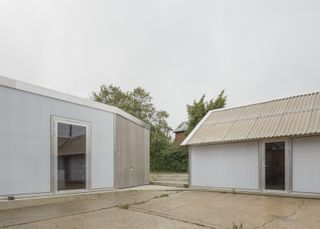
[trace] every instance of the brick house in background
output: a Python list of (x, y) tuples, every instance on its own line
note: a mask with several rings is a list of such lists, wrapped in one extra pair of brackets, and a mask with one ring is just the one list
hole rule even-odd
[(175, 141), (177, 144), (181, 144), (182, 143), (186, 136), (185, 135), (186, 130), (187, 132), (188, 126), (188, 122), (184, 121), (186, 122), (183, 122), (172, 132), (175, 133)]

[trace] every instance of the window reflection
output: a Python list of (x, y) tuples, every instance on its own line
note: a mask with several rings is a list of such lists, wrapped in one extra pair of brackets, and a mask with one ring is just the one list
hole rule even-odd
[(63, 190), (86, 189), (86, 127), (73, 125), (62, 123), (58, 123), (58, 190)]

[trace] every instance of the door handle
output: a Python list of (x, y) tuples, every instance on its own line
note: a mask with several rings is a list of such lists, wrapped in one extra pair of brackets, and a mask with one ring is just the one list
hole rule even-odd
[(265, 164), (264, 167), (267, 168), (269, 166)]

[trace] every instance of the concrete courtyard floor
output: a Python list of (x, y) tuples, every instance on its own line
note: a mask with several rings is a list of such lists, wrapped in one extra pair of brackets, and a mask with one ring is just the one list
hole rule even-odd
[(233, 223), (237, 225), (243, 224), (243, 228), (320, 228), (320, 200), (312, 199), (293, 198), (238, 194), (183, 190), (154, 190), (151, 188), (144, 190), (137, 189), (118, 192), (110, 192), (98, 197), (68, 202), (0, 211), (0, 228), (30, 229), (57, 228), (64, 229), (75, 228), (80, 229), (95, 228), (232, 228)]

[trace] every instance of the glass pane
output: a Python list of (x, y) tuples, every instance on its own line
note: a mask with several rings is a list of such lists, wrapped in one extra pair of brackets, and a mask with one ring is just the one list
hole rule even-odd
[(63, 190), (86, 189), (86, 127), (67, 124), (62, 123), (58, 123), (58, 190)]
[(285, 188), (285, 143), (283, 142), (274, 142), (272, 143), (266, 143), (265, 148), (265, 157), (266, 167), (265, 171), (266, 175), (266, 189), (275, 190), (284, 190)]

